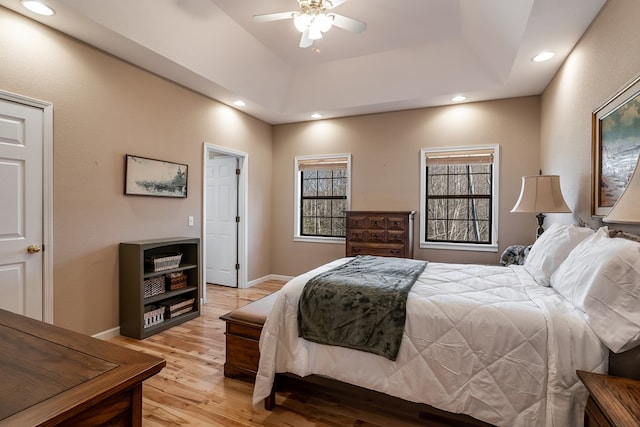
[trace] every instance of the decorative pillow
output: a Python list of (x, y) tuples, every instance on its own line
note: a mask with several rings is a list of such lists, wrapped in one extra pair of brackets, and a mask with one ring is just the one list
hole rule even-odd
[(640, 236), (636, 234), (629, 233), (621, 230), (611, 229), (609, 229), (609, 237), (614, 238), (621, 238), (634, 241), (636, 242), (640, 242)]
[(531, 248), (531, 245), (527, 246), (521, 245), (511, 245), (506, 248), (503, 252), (500, 259), (500, 263), (505, 266), (514, 265), (523, 265), (529, 252)]
[(621, 352), (632, 348), (640, 343), (640, 243), (625, 239), (609, 238), (607, 227), (602, 227), (599, 231), (576, 246), (551, 277), (551, 286), (586, 314), (588, 323), (604, 344), (614, 352)]
[(575, 246), (594, 233), (591, 229), (583, 227), (578, 227), (574, 225), (563, 225), (554, 223), (539, 237), (533, 245), (524, 263), (524, 267), (535, 280), (539, 284), (543, 286), (550, 286), (550, 277)]

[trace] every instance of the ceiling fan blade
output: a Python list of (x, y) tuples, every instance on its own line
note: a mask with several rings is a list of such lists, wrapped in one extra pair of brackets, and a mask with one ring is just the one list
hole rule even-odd
[[(326, 2), (324, 3), (328, 10), (336, 7), (339, 6), (347, 1), (348, 0), (325, 0)], [(329, 5), (330, 3), (330, 7)]]
[(360, 33), (364, 31), (367, 27), (367, 23), (360, 21), (356, 19), (337, 14), (329, 14), (329, 16), (333, 17), (333, 25), (346, 30), (356, 33)]
[(294, 13), (298, 12), (281, 12), (279, 13), (275, 13), (256, 15), (253, 16), (253, 22), (268, 22), (281, 20), (293, 18)]
[(312, 46), (313, 42), (314, 41), (309, 38), (309, 31), (307, 30), (302, 33), (299, 46), (301, 48), (306, 48)]

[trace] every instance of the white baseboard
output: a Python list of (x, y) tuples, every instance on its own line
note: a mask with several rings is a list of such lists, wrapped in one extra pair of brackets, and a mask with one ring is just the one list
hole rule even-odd
[(286, 282), (294, 278), (292, 277), (294, 276), (289, 276), (279, 275), (269, 274), (271, 275), (264, 276), (260, 278), (248, 282), (247, 287), (251, 287), (257, 284), (261, 283), (265, 281), (274, 280), (284, 281)]
[(102, 340), (106, 340), (120, 335), (120, 327), (116, 327), (109, 330), (105, 331), (92, 335), (93, 338), (97, 338)]

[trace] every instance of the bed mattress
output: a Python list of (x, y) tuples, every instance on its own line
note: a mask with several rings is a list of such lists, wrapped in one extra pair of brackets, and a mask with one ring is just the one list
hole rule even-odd
[(270, 394), (275, 373), (288, 372), (302, 376), (316, 374), (381, 392), (413, 402), (424, 403), (449, 412), (467, 414), (480, 420), (499, 426), (580, 426), (582, 422), (587, 393), (575, 374), (576, 369), (606, 373), (608, 352), (588, 326), (581, 312), (551, 288), (539, 286), (522, 266), (493, 266), (462, 264), (429, 263), (410, 291), (407, 302), (407, 318), (399, 353), (395, 361), (361, 351), (310, 342), (298, 337), (297, 307), (300, 294), (307, 280), (319, 273), (346, 262), (348, 257), (327, 264), (294, 278), (283, 287), (263, 328), (260, 343), (261, 357), (253, 395), (254, 406)]

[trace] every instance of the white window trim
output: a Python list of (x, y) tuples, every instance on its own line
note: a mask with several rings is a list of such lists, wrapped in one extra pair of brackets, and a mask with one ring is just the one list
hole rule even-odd
[[(500, 148), (499, 144), (491, 144), (487, 145), (481, 145), (435, 148), (422, 148), (420, 152), (421, 181), (420, 186), (420, 205), (423, 210), (424, 214), (420, 216), (420, 240), (419, 247), (425, 249), (460, 250), (482, 252), (497, 252), (498, 250), (499, 188), (499, 164)], [(425, 239), (427, 209), (426, 204), (426, 154), (430, 153), (457, 150), (472, 150), (475, 149), (493, 149), (494, 155), (493, 171), (492, 202), (492, 242), (488, 244), (459, 243), (445, 242), (427, 242)]]
[(296, 156), (294, 160), (294, 241), (303, 242), (323, 243), (344, 244), (346, 238), (342, 237), (305, 236), (300, 235), (300, 206), (301, 202), (300, 187), (300, 176), (299, 163), (303, 160), (308, 160), (327, 159), (339, 157), (347, 157), (347, 174), (348, 178), (347, 185), (347, 202), (346, 200), (347, 210), (350, 209), (351, 191), (351, 153), (343, 153), (341, 154), (313, 155), (303, 156)]

